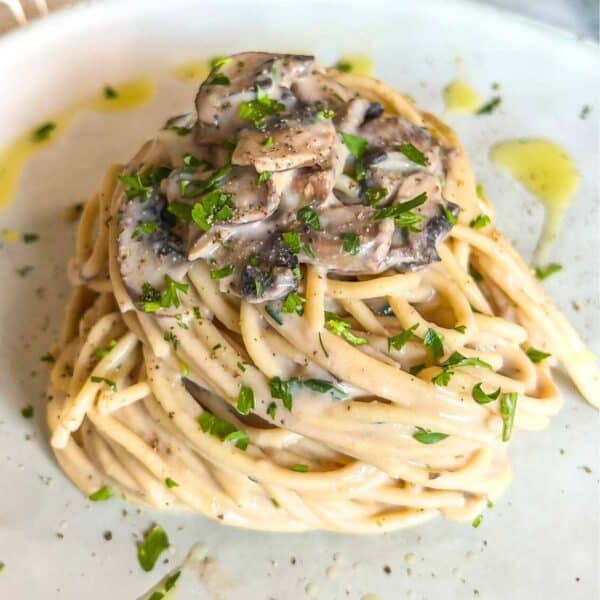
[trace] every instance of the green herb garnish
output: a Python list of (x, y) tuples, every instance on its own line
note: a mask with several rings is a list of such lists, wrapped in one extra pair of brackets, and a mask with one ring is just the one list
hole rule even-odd
[(419, 326), (419, 324), (416, 324), (394, 336), (388, 337), (388, 351), (392, 350), (400, 351), (405, 344), (410, 340), (416, 330)]
[(303, 381), (303, 385), (314, 391), (321, 393), (329, 393), (335, 399), (343, 399), (347, 395), (344, 391), (325, 380), (317, 379), (308, 379)]
[(34, 409), (32, 405), (28, 405), (21, 410), (21, 414), (24, 418), (28, 419), (33, 417), (34, 413)]
[(169, 477), (166, 477), (164, 481), (166, 487), (170, 489), (175, 487), (179, 487), (179, 484), (175, 481)]
[(466, 326), (464, 325), (454, 326), (454, 330), (462, 334), (465, 334), (466, 332)]
[(134, 229), (132, 233), (131, 238), (135, 240), (139, 239), (143, 234), (149, 235), (155, 232), (158, 226), (157, 222), (151, 221), (150, 222), (146, 222), (138, 224)]
[(412, 212), (412, 209), (422, 205), (427, 201), (427, 193), (423, 192), (416, 197), (406, 202), (379, 209), (374, 213), (373, 220), (378, 221), (387, 218), (393, 218), (397, 227), (405, 227), (414, 232), (420, 231), (417, 227), (423, 220), (422, 216)]
[(216, 85), (227, 86), (230, 84), (229, 78), (225, 75), (221, 73), (216, 73), (212, 78), (207, 81), (207, 85), (216, 86)]
[(252, 388), (242, 384), (237, 400), (236, 410), (241, 414), (246, 415), (250, 413), (255, 407), (254, 393)]
[(40, 142), (48, 139), (53, 131), (54, 131), (57, 125), (53, 122), (47, 122), (34, 130), (32, 134), (32, 141), (36, 142)]
[(472, 521), (472, 527), (474, 528), (478, 528), (482, 522), (483, 516), (484, 515), (480, 514)]
[(163, 336), (164, 340), (171, 344), (174, 350), (177, 350), (179, 343), (179, 341), (176, 335), (171, 331), (166, 331)]
[(269, 171), (264, 171), (262, 172), (261, 172), (258, 178), (258, 183), (259, 185), (264, 183), (268, 181), (271, 177), (273, 172)]
[(275, 419), (277, 410), (277, 406), (275, 402), (272, 402), (268, 405), (266, 413), (272, 418), (270, 419)]
[(295, 292), (292, 292), (286, 296), (281, 308), (282, 312), (290, 314), (296, 313), (297, 315), (302, 316), (304, 313), (304, 306), (306, 299)]
[(158, 310), (168, 308), (172, 306), (176, 308), (180, 307), (181, 302), (178, 296), (178, 292), (187, 294), (189, 289), (189, 285), (184, 283), (174, 281), (168, 274), (164, 276), (166, 287), (165, 291), (161, 294), (147, 282), (142, 283), (142, 290), (140, 307), (146, 312), (157, 312)]
[(425, 166), (429, 165), (429, 161), (427, 157), (417, 148), (413, 144), (409, 143), (398, 145), (396, 149), (413, 162), (421, 166)]
[(303, 464), (295, 464), (290, 467), (292, 471), (305, 473), (309, 471), (309, 467), (307, 465)]
[(97, 383), (105, 383), (113, 392), (117, 392), (117, 387), (115, 382), (107, 378), (99, 376), (92, 375), (90, 379), (91, 379), (92, 382)]
[(544, 352), (533, 347), (529, 347), (526, 351), (527, 355), (532, 362), (536, 364), (540, 363), (551, 356), (551, 354)]
[(328, 329), (337, 336), (341, 337), (352, 345), (361, 345), (369, 343), (366, 339), (356, 335), (350, 331), (351, 326), (349, 322), (345, 320), (335, 313), (327, 311), (325, 311), (325, 323)]
[(276, 322), (280, 325), (283, 325), (283, 319), (280, 313), (274, 308), (271, 305), (267, 304), (265, 306), (265, 310), (270, 317)]
[(347, 61), (338, 61), (334, 66), (334, 68), (340, 72), (345, 73), (351, 72), (353, 67), (351, 63)]
[(144, 571), (148, 572), (152, 570), (161, 554), (169, 547), (169, 540), (165, 531), (160, 526), (156, 525), (145, 533), (143, 542), (138, 545), (138, 560), (140, 565)]
[(443, 336), (439, 334), (434, 330), (430, 328), (427, 331), (423, 341), (424, 345), (426, 346), (431, 357), (433, 361), (437, 363), (443, 354)]
[(503, 420), (502, 441), (507, 442), (510, 438), (514, 421), (518, 396), (516, 392), (510, 392), (508, 393), (503, 393), (500, 397), (500, 401), (499, 406), (500, 414)]
[(486, 404), (494, 401), (498, 399), (500, 395), (501, 391), (500, 386), (494, 393), (486, 394), (482, 389), (482, 384), (478, 382), (472, 389), (472, 397), (476, 403), (481, 404)]
[(469, 226), (474, 229), (480, 229), (490, 224), (491, 220), (489, 216), (485, 214), (481, 214), (477, 216), (477, 217), (470, 221)]
[(234, 271), (234, 265), (228, 265), (224, 267), (219, 269), (210, 269), (210, 275), (211, 279), (216, 280), (222, 279), (231, 275)]
[(123, 183), (125, 193), (128, 200), (139, 199), (142, 203), (151, 197), (153, 187), (157, 185), (171, 173), (172, 168), (167, 166), (158, 166), (150, 165), (138, 173), (119, 176), (119, 180)]
[(256, 99), (240, 103), (238, 112), (240, 119), (251, 122), (257, 129), (263, 129), (266, 124), (266, 120), (268, 116), (280, 113), (285, 110), (285, 105), (279, 101), (269, 98), (267, 94), (260, 86), (256, 86)]
[(413, 366), (409, 368), (409, 373), (414, 376), (417, 376), (422, 370), (426, 368), (427, 365), (426, 365), (422, 363)]
[(358, 235), (354, 233), (343, 233), (339, 235), (343, 245), (343, 250), (348, 253), (352, 255), (358, 255), (360, 248), (360, 239)]
[(320, 222), (319, 218), (317, 214), (313, 208), (309, 206), (306, 206), (297, 211), (297, 215), (298, 219), (302, 222), (308, 224), (311, 229), (316, 230), (320, 229)]
[(30, 244), (38, 241), (40, 236), (36, 233), (23, 233), (22, 236), (22, 241), (26, 244)]
[(534, 270), (535, 275), (538, 280), (544, 280), (562, 270), (563, 268), (561, 264), (555, 263), (551, 263), (545, 266), (536, 266)]
[(228, 63), (231, 59), (231, 57), (227, 56), (223, 57), (217, 57), (211, 60), (210, 62), (210, 66), (212, 70), (216, 70)]
[(483, 105), (477, 110), (475, 114), (480, 115), (490, 114), (500, 105), (501, 101), (501, 97), (495, 96), (489, 101)]
[(111, 339), (105, 348), (97, 348), (93, 351), (93, 355), (95, 358), (102, 359), (109, 354), (111, 350), (115, 347), (117, 343), (115, 339)]
[(119, 94), (118, 93), (112, 86), (105, 86), (103, 91), (105, 99), (111, 100), (117, 98)]
[(195, 203), (191, 211), (191, 217), (196, 226), (205, 232), (209, 231), (215, 223), (230, 221), (233, 215), (234, 204), (231, 195), (220, 190), (214, 189), (203, 196), (199, 202)]
[(335, 118), (336, 114), (334, 110), (324, 107), (317, 110), (317, 115), (325, 119), (329, 120)]
[(443, 433), (438, 432), (434, 432), (420, 427), (416, 427), (417, 431), (413, 433), (412, 437), (417, 441), (423, 444), (434, 444), (439, 442), (443, 440), (449, 436)]
[(371, 187), (366, 189), (365, 193), (365, 197), (367, 205), (371, 206), (375, 206), (388, 195), (388, 189), (381, 187)]
[(283, 232), (281, 235), (284, 244), (292, 253), (297, 254), (300, 252), (300, 234), (297, 232)]
[(109, 486), (104, 485), (100, 488), (88, 496), (89, 499), (94, 502), (105, 501), (111, 498), (114, 494), (112, 490)]
[[(231, 424), (220, 419), (206, 410), (196, 419), (202, 431), (218, 438), (222, 441), (230, 440), (233, 438), (227, 436), (239, 431)], [(235, 441), (235, 446), (240, 449), (245, 451), (249, 443), (249, 440), (246, 432), (239, 432), (247, 435), (240, 435)]]
[(269, 384), (272, 398), (277, 399), (281, 399), (285, 408), (290, 411), (292, 410), (293, 398), (289, 389), (291, 385), (298, 383), (298, 379), (283, 380), (279, 377), (274, 377), (269, 380)]

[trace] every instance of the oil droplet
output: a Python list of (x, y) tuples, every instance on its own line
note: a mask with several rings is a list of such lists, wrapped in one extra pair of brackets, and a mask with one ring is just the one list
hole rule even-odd
[(185, 63), (176, 67), (172, 70), (172, 74), (179, 80), (187, 82), (194, 82), (203, 81), (208, 75), (210, 71), (210, 63), (205, 59)]
[(313, 583), (307, 583), (305, 587), (305, 592), (308, 596), (315, 597), (317, 596), (318, 590), (317, 586)]
[(338, 569), (334, 566), (329, 566), (325, 571), (326, 576), (330, 579), (336, 579), (338, 575)]
[[(59, 115), (53, 116), (16, 139), (8, 146), (0, 151), (0, 211), (11, 201), (23, 167), (30, 156), (48, 146), (65, 131), (74, 116), (76, 111), (72, 109), (68, 109)], [(47, 133), (42, 137), (38, 134), (43, 127)]]
[(523, 139), (499, 143), (492, 148), (490, 155), (494, 163), (505, 168), (545, 205), (546, 213), (543, 229), (534, 254), (534, 264), (541, 264), (547, 261), (551, 246), (557, 237), (568, 206), (579, 183), (580, 176), (572, 160), (562, 148), (553, 142), (541, 139)]
[(343, 72), (350, 72), (356, 74), (369, 76), (374, 74), (374, 66), (372, 58), (367, 55), (361, 54), (356, 55), (346, 55), (341, 57), (335, 65), (336, 68)]
[(444, 100), (447, 110), (453, 112), (474, 113), (481, 105), (481, 101), (476, 91), (463, 79), (457, 79), (446, 86), (444, 90)]
[(10, 144), (0, 151), (0, 211), (13, 199), (16, 187), (23, 168), (27, 160), (35, 153), (44, 149), (60, 137), (67, 129), (71, 122), (78, 112), (87, 109), (103, 112), (111, 112), (128, 111), (138, 108), (150, 100), (155, 92), (155, 85), (149, 77), (144, 77), (126, 81), (111, 88), (114, 94), (107, 98), (106, 88), (100, 91), (99, 95), (90, 100), (77, 103), (69, 107), (60, 113), (52, 115), (26, 133), (18, 137)]
[(9, 243), (13, 243), (17, 242), (20, 238), (20, 233), (18, 230), (8, 229), (4, 229), (1, 234), (3, 241)]
[(381, 597), (375, 594), (367, 593), (368, 594), (364, 594), (361, 596), (361, 600), (381, 600)]
[(116, 112), (132, 110), (141, 106), (151, 100), (155, 92), (155, 85), (149, 77), (141, 77), (123, 82), (115, 86), (106, 87), (100, 92), (99, 96), (87, 104), (88, 107), (99, 112)]

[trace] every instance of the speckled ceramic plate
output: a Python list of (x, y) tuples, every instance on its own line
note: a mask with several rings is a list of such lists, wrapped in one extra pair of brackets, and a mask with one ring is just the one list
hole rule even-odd
[[(109, 163), (125, 159), (172, 114), (190, 109), (196, 84), (175, 79), (171, 69), (187, 61), (252, 48), (315, 52), (325, 64), (344, 54), (369, 54), (377, 75), (411, 94), (424, 107), (443, 114), (441, 90), (460, 71), (484, 97), (491, 95), (491, 82), (499, 82), (503, 105), (489, 117), (447, 116), (466, 144), (478, 175), (498, 208), (500, 226), (528, 258), (540, 231), (542, 211), (534, 198), (487, 159), (490, 146), (498, 140), (526, 135), (550, 138), (568, 149), (583, 177), (552, 254), (566, 269), (546, 283), (551, 293), (595, 351), (600, 350), (600, 313), (598, 309), (598, 98), (599, 78), (598, 49), (560, 33), (466, 3), (374, 0), (337, 2), (264, 0), (120, 1), (90, 4), (55, 15), (0, 40), (0, 147), (66, 108), (94, 97), (103, 86), (148, 73), (155, 77), (155, 96), (135, 110), (107, 114), (80, 109), (53, 143), (44, 144), (26, 164), (11, 203), (0, 213), (1, 340), (0, 459), (2, 478), (0, 498), (0, 598), (25, 600), (47, 598), (99, 600), (136, 598), (183, 558), (193, 542), (204, 540), (213, 559), (200, 579), (192, 572), (177, 598), (302, 599), (309, 592), (324, 600), (359, 599), (370, 592), (386, 600), (403, 598), (586, 599), (598, 597), (599, 466), (598, 416), (565, 382), (565, 407), (546, 432), (519, 435), (511, 449), (515, 481), (477, 528), (438, 520), (418, 529), (366, 538), (328, 534), (278, 535), (229, 529), (191, 514), (154, 514), (117, 501), (91, 505), (62, 474), (49, 451), (44, 424), (45, 368), (40, 361), (60, 325), (66, 289), (65, 262), (72, 250), (74, 225), (65, 222), (64, 209), (86, 198)], [(167, 564), (160, 564), (148, 575), (137, 565), (135, 537), (155, 520), (167, 530), (173, 545)], [(39, 240), (28, 245), (19, 240), (21, 232), (37, 232)], [(35, 409), (34, 419), (23, 419), (20, 410), (31, 403)], [(579, 118), (583, 104), (592, 106), (588, 119)]]

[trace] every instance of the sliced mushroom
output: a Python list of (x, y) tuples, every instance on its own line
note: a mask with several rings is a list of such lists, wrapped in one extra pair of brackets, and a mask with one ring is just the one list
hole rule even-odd
[[(169, 275), (174, 281), (179, 281), (184, 277), (191, 265), (186, 258), (183, 237), (172, 215), (166, 211), (167, 199), (155, 188), (147, 199), (142, 202), (136, 199), (123, 202), (119, 215), (118, 262), (125, 287), (135, 300), (141, 297), (143, 284), (147, 283), (160, 291), (164, 286), (165, 275)], [(146, 226), (146, 232), (142, 225), (151, 223), (156, 225)]]
[(242, 132), (232, 157), (233, 164), (254, 166), (257, 171), (278, 171), (316, 165), (322, 165), (331, 161), (331, 152), (336, 136), (336, 132), (331, 120), (313, 117), (312, 122), (308, 122), (304, 119), (300, 118), (283, 119), (270, 128), (268, 134), (255, 130), (247, 129)]
[[(340, 206), (326, 210), (319, 213), (321, 229), (307, 232), (302, 235), (303, 244), (309, 246), (309, 255), (304, 252), (302, 261), (316, 263), (336, 272), (351, 274), (362, 273), (366, 274), (379, 272), (385, 268), (385, 259), (390, 249), (394, 228), (392, 219), (385, 219), (377, 222), (373, 220), (374, 209), (363, 206)], [(344, 248), (346, 236), (356, 236), (357, 249), (350, 251)], [(310, 257), (311, 249), (315, 258)]]
[(196, 106), (198, 118), (195, 135), (198, 143), (222, 143), (248, 124), (239, 117), (239, 108), (242, 102), (256, 100), (256, 87), (259, 86), (270, 98), (281, 102), (290, 110), (296, 106), (296, 99), (289, 89), (293, 81), (312, 70), (315, 61), (312, 57), (291, 55), (249, 52), (234, 55), (218, 69), (214, 69), (199, 89), (196, 99)]

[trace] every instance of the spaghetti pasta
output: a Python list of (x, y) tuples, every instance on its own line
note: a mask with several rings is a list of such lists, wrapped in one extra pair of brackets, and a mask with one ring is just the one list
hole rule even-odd
[[(184, 121), (173, 121), (157, 140), (147, 143), (129, 165), (112, 167), (82, 213), (75, 255), (68, 268), (73, 286), (49, 384), (48, 420), (53, 450), (67, 475), (88, 495), (105, 485), (118, 489), (125, 498), (159, 509), (190, 509), (233, 526), (282, 531), (321, 529), (358, 533), (376, 533), (419, 524), (439, 515), (469, 521), (510, 482), (507, 442), (516, 430), (541, 430), (562, 405), (550, 368), (560, 361), (588, 402), (600, 408), (600, 377), (597, 362), (510, 245), (490, 223), (479, 229), (468, 226), (479, 215), (493, 215), (488, 201), (476, 195), (474, 174), (453, 131), (387, 85), (368, 77), (316, 69), (309, 74), (346, 93), (337, 113), (358, 97), (384, 109), (383, 118), (397, 118), (436, 143), (413, 157), (442, 155), (443, 180), (440, 197), (460, 210), (447, 218), (451, 226), (435, 240), (436, 257), (421, 264), (354, 271), (329, 265), (317, 245), (306, 211), (304, 229), (286, 239), (291, 246), (310, 238), (318, 250), (316, 259), (300, 248), (293, 281), (281, 276), (282, 295), (263, 287), (273, 281), (255, 279), (252, 294), (224, 286), (234, 266), (214, 264), (215, 249), (237, 239), (216, 216), (236, 193), (221, 183), (232, 175), (212, 170), (211, 181), (190, 203), (167, 209), (190, 220), (189, 257), (173, 263), (181, 276), (164, 275), (147, 256), (150, 266), (145, 296), (133, 293), (128, 262), (136, 252), (123, 249), (124, 239), (151, 240), (157, 225), (138, 217), (130, 228), (123, 210), (151, 211), (154, 194), (171, 185), (172, 174), (148, 183), (141, 174), (148, 165), (180, 167), (182, 191), (198, 183), (186, 177), (215, 151), (214, 131)], [(254, 81), (242, 102), (261, 139), (238, 137), (232, 167), (245, 161), (244, 148), (277, 144), (280, 131), (268, 121), (289, 108), (289, 96), (271, 97)], [(411, 213), (414, 224), (383, 217), (379, 232), (416, 236), (427, 217), (423, 207)], [(352, 155), (334, 176), (358, 179), (362, 156), (351, 148), (362, 137), (335, 123)], [(313, 141), (311, 137), (271, 178), (269, 195), (284, 184), (275, 175), (306, 175), (306, 158), (295, 160)], [(372, 229), (346, 232), (347, 222), (332, 225), (350, 256)], [(226, 61), (215, 67), (202, 94), (236, 83)], [(334, 118), (320, 103), (321, 116), (288, 128), (296, 138)], [(328, 170), (320, 164), (307, 174), (314, 197)], [(262, 220), (240, 224), (239, 231), (261, 231)], [(300, 89), (302, 81), (286, 85), (286, 70), (278, 74), (286, 91)], [(275, 78), (278, 55), (262, 55)], [(411, 176), (404, 166), (399, 191)], [(317, 210), (323, 228), (329, 213)], [(198, 106), (199, 124), (207, 107)], [(344, 147), (337, 134), (331, 144)]]

